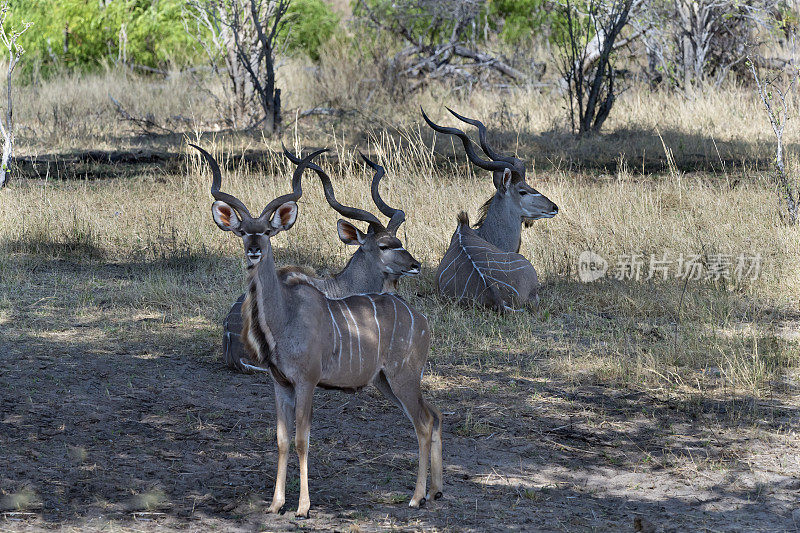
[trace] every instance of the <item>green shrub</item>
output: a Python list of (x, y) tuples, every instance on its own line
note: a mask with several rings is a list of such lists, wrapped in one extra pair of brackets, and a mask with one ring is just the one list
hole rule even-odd
[(503, 26), (499, 34), (504, 41), (510, 44), (516, 44), (527, 41), (543, 32), (550, 34), (551, 26), (557, 23), (558, 14), (552, 11), (549, 7), (551, 3), (546, 0), (491, 0), (489, 4), (489, 19), (495, 28)]
[(330, 40), (339, 23), (339, 18), (323, 0), (293, 0), (287, 13), (287, 24), (284, 28), (287, 41), (287, 49), (291, 51), (298, 51), (306, 54), (315, 61), (319, 59), (320, 47)]
[(107, 60), (116, 60), (123, 55), (132, 63), (155, 67), (171, 62), (182, 64), (191, 63), (200, 56), (193, 41), (184, 31), (181, 15), (182, 0), (116, 0), (103, 5), (98, 0), (12, 0), (10, 21), (13, 27), (23, 21), (33, 21), (34, 27), (22, 37), (27, 54), (26, 63), (39, 62), (46, 71), (53, 67), (95, 67)]
[[(116, 0), (104, 2), (97, 0), (11, 0), (10, 27), (18, 27), (23, 20), (33, 22), (34, 26), (20, 39), (26, 51), (25, 67), (29, 68), (35, 63), (40, 64), (44, 72), (60, 67), (89, 69), (123, 58), (130, 63), (152, 67), (162, 67), (170, 63), (181, 65), (192, 64), (206, 60), (195, 41), (185, 30), (183, 20), (184, 0)], [(330, 38), (338, 24), (338, 18), (322, 0), (293, 0), (289, 8), (288, 23), (284, 29), (288, 49), (305, 53), (316, 59), (319, 53), (319, 47)]]

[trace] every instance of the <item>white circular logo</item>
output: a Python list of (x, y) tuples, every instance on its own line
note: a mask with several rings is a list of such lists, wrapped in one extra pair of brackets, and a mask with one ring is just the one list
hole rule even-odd
[(604, 276), (608, 267), (607, 261), (599, 255), (591, 251), (584, 251), (579, 255), (578, 262), (578, 276), (581, 281), (587, 283), (595, 281)]

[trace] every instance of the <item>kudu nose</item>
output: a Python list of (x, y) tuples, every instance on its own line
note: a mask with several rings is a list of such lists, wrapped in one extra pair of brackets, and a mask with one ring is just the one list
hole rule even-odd
[(248, 247), (247, 251), (247, 255), (250, 256), (257, 256), (261, 255), (261, 251), (260, 248), (256, 247)]
[(558, 206), (555, 204), (553, 204), (553, 210), (552, 210), (554, 214), (557, 214), (559, 210)]

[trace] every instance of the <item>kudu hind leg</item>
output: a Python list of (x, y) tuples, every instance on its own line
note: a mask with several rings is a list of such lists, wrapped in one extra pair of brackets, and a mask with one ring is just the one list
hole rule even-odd
[(424, 405), (434, 418), (433, 423), (431, 443), (431, 493), (434, 500), (441, 498), (443, 489), (443, 470), (442, 447), (442, 421), (441, 412), (430, 404), (424, 401)]
[(380, 371), (374, 380), (373, 383), (376, 387), (382, 394), (384, 397), (393, 403), (399, 408), (403, 409), (402, 405), (398, 398), (394, 394), (388, 381), (383, 371)]
[(291, 387), (287, 387), (280, 385), (276, 382), (274, 387), (275, 391), (277, 428), (278, 460), (276, 479), (272, 503), (266, 512), (273, 513), (278, 513), (285, 503), (285, 487), (290, 440), (290, 432), (293, 425), (295, 402), (295, 394)]
[[(417, 480), (414, 493), (409, 503), (409, 507), (419, 507), (425, 504), (426, 498), (427, 470), (430, 457), (435, 421), (434, 417), (427, 407), (422, 397), (418, 382), (405, 388), (389, 382), (391, 390), (401, 405), (405, 413), (414, 426), (419, 446), (419, 460)], [(400, 382), (413, 383), (413, 380), (397, 380)]]

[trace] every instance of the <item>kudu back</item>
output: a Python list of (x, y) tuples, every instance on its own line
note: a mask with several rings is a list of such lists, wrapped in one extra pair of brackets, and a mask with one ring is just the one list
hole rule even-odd
[(486, 128), (482, 122), (462, 116), (448, 109), (458, 119), (478, 128), (480, 145), (489, 160), (482, 159), (476, 152), (472, 142), (462, 130), (435, 124), (422, 109), (423, 118), (435, 132), (456, 136), (461, 140), (469, 160), (478, 167), (492, 172), (496, 192), (482, 205), (480, 216), (474, 228), (470, 227), (467, 214), (463, 212), (458, 215), (457, 226), (449, 247), (437, 270), (436, 282), (439, 293), (465, 303), (476, 303), (502, 312), (538, 304), (540, 287), (535, 269), (525, 257), (519, 254), (522, 225), (541, 218), (551, 218), (557, 214), (558, 208), (552, 201), (525, 182), (525, 162), (515, 157), (500, 155), (486, 141)]
[(271, 373), (275, 387), (278, 457), (275, 491), (268, 512), (277, 513), (285, 504), (285, 485), (291, 425), (295, 423), (295, 447), (299, 458), (300, 494), (296, 516), (307, 516), (310, 506), (308, 486), (308, 446), (311, 422), (313, 392), (316, 387), (356, 391), (372, 383), (389, 399), (399, 406), (413, 423), (419, 443), (419, 463), (415, 490), (409, 505), (415, 508), (425, 503), (428, 462), (431, 466), (431, 488), (435, 499), (442, 494), (442, 468), (441, 413), (422, 398), (420, 383), (429, 350), (430, 332), (427, 319), (401, 298), (391, 294), (358, 295), (340, 299), (329, 299), (313, 285), (296, 279), (281, 279), (276, 268), (271, 241), (273, 236), (292, 227), (298, 214), (297, 200), (302, 196), (301, 178), (303, 171), (320, 151), (311, 154), (301, 161), (292, 177), (293, 192), (271, 200), (258, 217), (253, 217), (241, 201), (221, 190), (221, 173), (214, 157), (195, 145), (212, 168), (213, 177), (211, 192), (215, 199), (211, 212), (218, 227), (242, 239), (247, 263), (247, 295), (241, 308), (244, 319), (242, 336), (249, 359), (244, 365)]
[[(279, 269), (279, 275), (288, 279), (297, 279), (314, 285), (329, 298), (341, 298), (356, 294), (368, 294), (388, 292), (396, 292), (398, 280), (403, 277), (420, 273), (420, 263), (403, 247), (403, 243), (396, 236), (397, 231), (405, 220), (405, 214), (402, 210), (390, 207), (380, 196), (379, 185), (385, 174), (385, 169), (361, 154), (366, 163), (374, 172), (371, 184), (371, 194), (373, 201), (381, 213), (390, 219), (385, 227), (376, 216), (367, 211), (343, 205), (336, 200), (331, 179), (319, 165), (310, 162), (308, 168), (316, 172), (322, 184), (326, 200), (332, 208), (345, 217), (368, 224), (367, 232), (363, 232), (350, 222), (339, 218), (337, 225), (338, 236), (344, 244), (359, 246), (346, 265), (340, 272), (329, 278), (317, 277), (294, 267)], [(244, 352), (240, 336), (242, 326), (241, 309), (246, 294), (242, 294), (233, 305), (223, 323), (223, 335), (222, 350), (223, 360), (229, 368), (246, 373), (253, 372), (240, 364)], [(297, 166), (302, 160), (284, 147), (284, 155)]]

